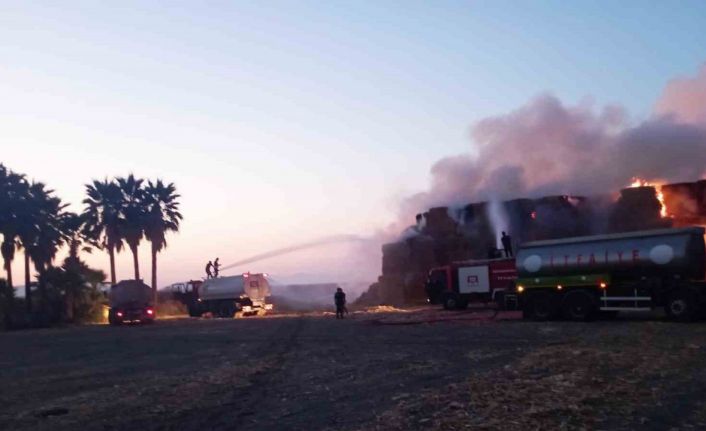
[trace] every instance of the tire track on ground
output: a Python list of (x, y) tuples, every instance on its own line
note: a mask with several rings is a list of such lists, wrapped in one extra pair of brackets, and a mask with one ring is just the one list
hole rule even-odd
[(283, 377), (290, 354), (298, 348), (300, 335), (305, 324), (305, 319), (299, 317), (294, 321), (281, 322), (264, 344), (253, 348), (267, 352), (261, 359), (256, 359), (266, 365), (251, 375), (248, 387), (236, 389), (231, 395), (230, 399), (226, 402), (214, 407), (210, 412), (200, 415), (200, 420), (194, 421), (192, 417), (188, 424), (182, 423), (184, 429), (237, 430), (256, 424), (259, 407), (264, 403), (272, 393), (273, 389)]

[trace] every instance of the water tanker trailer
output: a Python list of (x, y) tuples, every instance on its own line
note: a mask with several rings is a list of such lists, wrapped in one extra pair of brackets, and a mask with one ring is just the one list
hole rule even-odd
[(609, 314), (630, 310), (651, 310), (663, 307), (668, 316), (676, 320), (688, 321), (697, 317), (706, 304), (706, 248), (704, 242), (704, 229), (700, 227), (663, 229), (530, 242), (520, 246), (515, 261), (518, 275), (517, 290), (521, 301), (524, 317), (536, 320), (545, 320), (560, 316), (573, 320), (587, 320), (602, 312)]
[(243, 315), (262, 314), (272, 309), (272, 304), (268, 304), (267, 301), (271, 295), (271, 289), (266, 274), (256, 274), (247, 273), (240, 275), (208, 279), (198, 286), (195, 297), (195, 301), (188, 304), (189, 313), (193, 318), (208, 313), (220, 317), (232, 317), (237, 313), (242, 313)]

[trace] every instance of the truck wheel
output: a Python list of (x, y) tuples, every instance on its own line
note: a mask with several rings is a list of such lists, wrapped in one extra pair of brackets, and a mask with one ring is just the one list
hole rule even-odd
[(555, 316), (556, 312), (555, 306), (551, 296), (548, 292), (537, 292), (530, 295), (525, 299), (525, 303), (523, 309), (523, 317), (538, 321), (544, 321), (549, 320)]
[(683, 322), (693, 321), (696, 317), (698, 313), (698, 307), (696, 297), (694, 293), (686, 289), (680, 289), (669, 296), (668, 300), (665, 306), (665, 312), (670, 319)]
[(115, 326), (120, 325), (122, 324), (121, 320), (117, 319), (112, 310), (108, 312), (110, 313), (109, 314), (108, 321), (111, 326)]
[(459, 305), (459, 301), (455, 294), (444, 295), (443, 304), (444, 309), (449, 310), (453, 310), (457, 309)]
[(496, 304), (498, 310), (506, 310), (505, 297), (505, 296), (504, 292), (498, 292), (494, 297), (494, 301)]
[(223, 303), (225, 304), (222, 304), (219, 310), (219, 317), (226, 318), (233, 318), (235, 314), (235, 307), (231, 304), (227, 303)]
[(201, 317), (201, 313), (199, 308), (198, 305), (189, 305), (188, 308), (188, 313), (190, 317)]
[(566, 319), (574, 321), (587, 321), (593, 318), (595, 314), (596, 308), (594, 299), (589, 292), (582, 290), (574, 290), (565, 294), (562, 303), (562, 314)]

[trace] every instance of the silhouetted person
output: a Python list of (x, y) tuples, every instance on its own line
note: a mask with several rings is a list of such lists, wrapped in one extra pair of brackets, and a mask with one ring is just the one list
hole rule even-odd
[(213, 265), (211, 261), (209, 261), (206, 266), (205, 270), (207, 275), (207, 279), (209, 279), (213, 278), (212, 270), (213, 266)]
[(219, 270), (220, 266), (219, 262), (219, 258), (217, 257), (213, 263), (213, 277), (216, 278), (219, 276)]
[(510, 236), (506, 234), (503, 230), (501, 238), (501, 241), (504, 251), (506, 257), (513, 257), (512, 242), (512, 240)]
[(334, 300), (336, 308), (336, 319), (343, 319), (346, 311), (346, 296), (342, 289), (343, 288), (338, 287), (336, 292), (334, 296)]

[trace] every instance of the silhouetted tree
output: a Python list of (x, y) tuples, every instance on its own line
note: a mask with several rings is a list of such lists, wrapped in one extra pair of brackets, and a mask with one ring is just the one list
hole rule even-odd
[(85, 221), (85, 230), (94, 245), (102, 249), (106, 249), (109, 255), (111, 283), (116, 285), (115, 253), (122, 251), (123, 241), (121, 234), (123, 221), (122, 216), (123, 195), (120, 186), (114, 181), (105, 180), (101, 181), (95, 180), (90, 184), (86, 184), (86, 198), (83, 202), (86, 206), (83, 214)]
[[(103, 271), (90, 268), (78, 255), (84, 240), (83, 217), (70, 213), (64, 218), (65, 233), (69, 250), (69, 254), (64, 260), (60, 279), (65, 281), (61, 286), (64, 303), (64, 315), (69, 321), (84, 320), (100, 312), (99, 308), (101, 296), (97, 286), (105, 281), (106, 275)], [(90, 247), (83, 247), (83, 251), (90, 251)]]
[[(86, 210), (82, 216), (66, 211), (67, 205), (41, 182), (28, 183), (24, 176), (13, 172), (0, 163), (0, 232), (2, 239), (0, 246), (8, 282), (3, 281), (0, 304), (6, 325), (12, 323), (8, 316), (14, 311), (11, 263), (19, 246), (24, 252), (26, 301), (29, 312), (33, 303), (30, 285), (30, 263), (34, 264), (39, 284), (41, 312), (40, 317), (49, 322), (62, 315), (71, 319), (99, 309), (102, 296), (96, 288), (105, 277), (104, 272), (89, 268), (78, 257), (79, 250), (87, 239), (99, 243), (104, 242), (111, 245), (111, 250), (119, 248), (116, 243), (122, 244), (119, 229), (122, 222), (125, 199), (117, 182), (95, 182), (87, 187)], [(61, 268), (53, 267), (53, 261), (63, 245), (69, 245), (69, 255)], [(47, 292), (48, 280), (52, 280), (51, 291)], [(56, 314), (57, 309), (63, 310)]]
[(2, 255), (7, 278), (6, 282), (11, 290), (13, 286), (12, 270), (11, 266), (17, 246), (17, 239), (20, 231), (21, 215), (20, 208), (26, 207), (28, 196), (28, 186), (24, 176), (7, 169), (4, 165), (0, 164), (0, 233), (4, 236), (0, 247), (0, 251)]
[[(59, 215), (41, 229), (36, 241), (28, 250), (32, 261), (37, 272), (40, 301), (40, 310), (45, 313), (49, 299), (47, 295), (46, 284), (42, 282), (42, 277), (46, 271), (52, 268), (53, 262), (61, 246), (65, 244), (66, 240), (66, 235), (63, 224), (62, 216)], [(57, 198), (54, 205), (61, 205)]]
[(5, 279), (0, 278), (0, 328), (4, 327), (8, 328), (12, 327), (12, 320), (14, 297), (14, 289), (10, 288)]
[(176, 193), (176, 186), (172, 183), (165, 185), (159, 178), (155, 183), (149, 181), (144, 193), (145, 215), (144, 231), (146, 239), (151, 242), (151, 262), (152, 276), (151, 283), (153, 294), (153, 300), (156, 301), (157, 291), (157, 254), (167, 246), (166, 237), (167, 232), (177, 232), (179, 229), (179, 224), (182, 217), (179, 211), (179, 201), (180, 195)]
[(144, 180), (135, 178), (132, 173), (127, 177), (121, 177), (116, 179), (122, 193), (122, 203), (121, 208), (122, 222), (120, 225), (120, 233), (122, 237), (128, 245), (133, 255), (134, 273), (135, 280), (140, 280), (138, 253), (138, 249), (140, 242), (144, 235), (145, 219), (144, 190), (142, 186)]
[(52, 261), (63, 241), (62, 234), (64, 228), (62, 220), (65, 215), (64, 210), (67, 205), (54, 195), (52, 190), (47, 189), (43, 183), (34, 182), (29, 186), (27, 204), (19, 208), (20, 216), (19, 245), (24, 249), (25, 283), (25, 298), (28, 311), (31, 311), (32, 303), (30, 284), (30, 259), (40, 263), (39, 267), (43, 268)]

